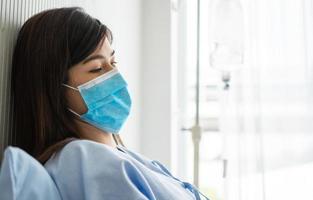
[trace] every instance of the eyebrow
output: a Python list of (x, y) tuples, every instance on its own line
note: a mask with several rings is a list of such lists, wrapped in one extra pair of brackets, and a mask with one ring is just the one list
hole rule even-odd
[[(104, 56), (100, 54), (95, 54), (97, 55), (90, 56), (90, 57), (85, 59), (83, 62), (83, 64), (87, 64), (85, 63), (92, 61), (90, 60), (101, 59), (105, 59), (105, 57)], [(115, 50), (112, 51), (110, 56), (112, 57), (115, 53)]]

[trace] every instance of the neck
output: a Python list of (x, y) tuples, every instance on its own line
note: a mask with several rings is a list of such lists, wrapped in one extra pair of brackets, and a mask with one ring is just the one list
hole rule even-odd
[(81, 139), (85, 139), (90, 140), (101, 143), (105, 144), (112, 147), (116, 147), (116, 144), (112, 134), (99, 129), (87, 123), (82, 122), (79, 120), (75, 119), (76, 122), (78, 126), (79, 131), (79, 135)]

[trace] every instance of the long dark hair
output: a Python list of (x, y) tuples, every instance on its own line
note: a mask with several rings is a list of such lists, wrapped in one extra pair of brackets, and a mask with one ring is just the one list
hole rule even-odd
[[(68, 79), (68, 69), (83, 60), (95, 50), (105, 36), (112, 43), (112, 34), (110, 30), (98, 20), (85, 13), (83, 9), (78, 7), (68, 7), (64, 8), (52, 9), (41, 12), (33, 16), (26, 21), (19, 32), (14, 51), (12, 61), (12, 72), (11, 83), (13, 110), (13, 140), (11, 145), (18, 146), (33, 156), (44, 162), (50, 154), (66, 144), (74, 138), (78, 138), (78, 130), (74, 122), (73, 114), (67, 110), (67, 102), (65, 98), (65, 90), (61, 83), (67, 83)], [(44, 152), (49, 148), (49, 153)]]

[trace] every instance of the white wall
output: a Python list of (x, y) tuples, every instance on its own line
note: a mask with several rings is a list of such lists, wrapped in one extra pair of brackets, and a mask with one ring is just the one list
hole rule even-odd
[(143, 32), (142, 73), (142, 129), (141, 152), (149, 157), (160, 161), (164, 164), (171, 168), (172, 152), (172, 112), (171, 97), (172, 93), (171, 82), (171, 19), (171, 11), (170, 0), (142, 0), (142, 20)]

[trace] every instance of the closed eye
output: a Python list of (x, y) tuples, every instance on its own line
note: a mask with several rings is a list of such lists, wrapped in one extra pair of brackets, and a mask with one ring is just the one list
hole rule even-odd
[(99, 67), (91, 70), (89, 71), (93, 73), (95, 72), (98, 72), (104, 69), (101, 67)]

